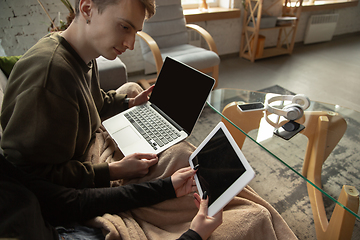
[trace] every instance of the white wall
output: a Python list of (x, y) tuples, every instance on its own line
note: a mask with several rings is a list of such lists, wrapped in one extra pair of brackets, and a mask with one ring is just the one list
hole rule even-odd
[[(7, 55), (21, 55), (37, 42), (40, 38), (48, 33), (48, 28), (51, 23), (49, 19), (39, 4), (37, 0), (0, 0), (0, 39), (2, 39), (1, 44)], [(44, 6), (49, 13), (52, 19), (56, 18), (58, 16), (58, 12), (61, 12), (61, 18), (65, 20), (68, 13), (67, 9), (60, 0), (41, 0)], [(74, 0), (70, 0), (71, 3), (74, 3)]]
[[(0, 35), (1, 43), (7, 55), (21, 55), (33, 45), (43, 36), (47, 33), (50, 25), (50, 21), (36, 0), (0, 0)], [(220, 55), (230, 54), (239, 52), (241, 34), (242, 18), (231, 19), (201, 22), (196, 23), (205, 28), (213, 37), (217, 46)], [(356, 7), (316, 12), (303, 12), (300, 20), (295, 42), (303, 42), (307, 21), (312, 14), (333, 13), (339, 13), (340, 17), (335, 33), (337, 35), (360, 31), (360, 4)], [(135, 50), (126, 52), (120, 57), (126, 65), (129, 73), (144, 70), (140, 47), (138, 38), (135, 44)], [(59, 10), (61, 13), (61, 18), (65, 19), (67, 14), (67, 10), (60, 0), (41, 0), (52, 18), (57, 17)], [(276, 45), (275, 44), (277, 38), (276, 34), (269, 32), (267, 37), (266, 46)], [(233, 0), (234, 6), (238, 8), (242, 7), (241, 0)], [(275, 0), (264, 0), (268, 3)]]

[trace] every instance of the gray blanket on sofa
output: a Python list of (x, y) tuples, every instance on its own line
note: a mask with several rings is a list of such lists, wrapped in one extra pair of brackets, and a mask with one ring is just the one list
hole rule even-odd
[[(95, 218), (88, 222), (90, 226), (102, 228), (103, 232), (107, 239), (175, 239), (188, 229), (193, 218), (196, 214), (198, 210), (194, 204), (192, 194), (179, 198), (168, 200), (150, 207), (139, 208), (129, 211), (119, 213), (115, 215), (106, 214)], [(283, 219), (273, 207), (248, 186), (224, 208), (222, 225), (213, 233), (210, 239), (277, 239), (296, 239), (296, 237)], [(184, 141), (166, 150), (160, 155), (158, 164), (152, 167), (149, 172), (145, 177), (137, 179), (127, 179), (117, 182), (113, 182), (112, 185), (121, 185), (146, 181), (153, 179), (162, 178), (169, 176), (178, 169), (189, 165), (187, 160), (196, 147), (185, 141)], [(88, 161), (95, 163), (115, 161), (113, 159), (121, 159), (121, 153), (105, 129), (100, 128), (90, 150), (92, 154), (88, 156)]]

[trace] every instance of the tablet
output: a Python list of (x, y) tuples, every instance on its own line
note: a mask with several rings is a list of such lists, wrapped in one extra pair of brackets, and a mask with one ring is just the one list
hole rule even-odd
[(220, 122), (192, 154), (189, 159), (190, 166), (193, 168), (198, 164), (200, 164), (198, 170), (194, 177), (195, 179), (199, 194), (202, 197), (205, 190), (209, 198), (208, 211), (208, 216), (213, 216), (219, 211), (235, 197), (254, 177), (255, 173), (241, 151), (224, 124)]

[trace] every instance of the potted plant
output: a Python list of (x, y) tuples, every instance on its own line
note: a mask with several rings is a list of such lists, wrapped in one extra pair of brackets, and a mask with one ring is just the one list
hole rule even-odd
[(72, 21), (75, 17), (75, 11), (69, 0), (60, 0), (66, 7), (68, 9), (69, 13), (67, 17), (66, 18), (66, 22), (65, 22), (60, 19), (60, 15), (58, 16), (60, 25), (58, 26), (54, 23), (55, 17), (53, 20), (43, 5), (40, 0), (37, 0), (47, 15), (51, 22), (51, 26), (49, 27), (49, 31), (53, 32), (56, 31), (62, 31), (66, 29), (70, 25)]

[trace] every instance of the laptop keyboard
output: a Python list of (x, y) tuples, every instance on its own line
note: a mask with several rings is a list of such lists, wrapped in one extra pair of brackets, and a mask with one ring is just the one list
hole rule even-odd
[(181, 136), (180, 135), (175, 128), (171, 126), (171, 125), (156, 114), (154, 112), (148, 105), (141, 105), (125, 114), (124, 115), (138, 131), (155, 150), (159, 147), (161, 147)]

